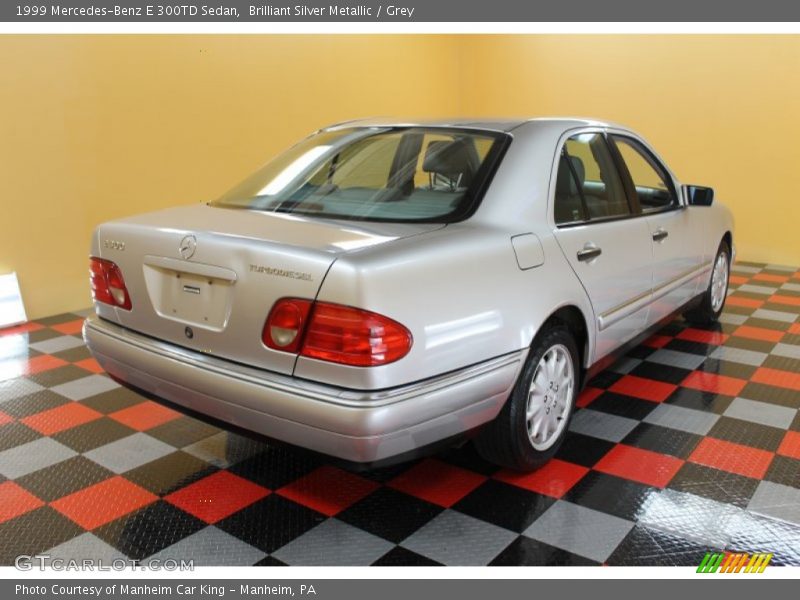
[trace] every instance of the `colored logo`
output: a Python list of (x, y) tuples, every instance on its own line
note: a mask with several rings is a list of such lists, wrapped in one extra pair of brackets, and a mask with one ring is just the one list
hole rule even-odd
[(726, 552), (716, 553), (708, 552), (704, 557), (697, 569), (697, 573), (763, 573), (773, 557), (773, 553), (736, 553)]

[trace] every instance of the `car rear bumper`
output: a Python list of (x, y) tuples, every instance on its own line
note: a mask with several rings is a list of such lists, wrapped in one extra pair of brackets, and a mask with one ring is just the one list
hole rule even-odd
[(499, 412), (513, 386), (526, 354), (524, 349), (425, 381), (380, 391), (358, 391), (323, 385), (237, 364), (156, 340), (92, 316), (84, 323), (83, 336), (89, 348), (102, 367), (112, 376), (180, 406), (269, 437), (354, 462), (375, 462), (412, 451), (472, 429), (493, 419)]

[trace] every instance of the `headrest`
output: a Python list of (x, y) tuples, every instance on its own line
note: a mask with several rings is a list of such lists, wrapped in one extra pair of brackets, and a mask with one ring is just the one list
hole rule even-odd
[(427, 146), (422, 168), (424, 172), (437, 173), (450, 177), (461, 174), (466, 178), (472, 171), (469, 151), (466, 144), (460, 140), (448, 141), (440, 140), (430, 142)]
[(579, 157), (569, 156), (562, 154), (559, 162), (559, 166), (557, 176), (556, 190), (559, 195), (575, 195), (579, 193), (577, 184), (570, 168), (570, 162), (578, 179), (578, 183), (582, 186), (585, 179), (585, 169), (583, 161)]

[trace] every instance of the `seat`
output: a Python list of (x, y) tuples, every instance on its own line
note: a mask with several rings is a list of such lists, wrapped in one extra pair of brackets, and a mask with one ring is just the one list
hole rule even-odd
[(463, 140), (436, 140), (429, 143), (426, 149), (422, 167), (423, 171), (433, 175), (439, 174), (446, 178), (451, 189), (469, 187), (477, 169), (473, 155), (468, 146)]

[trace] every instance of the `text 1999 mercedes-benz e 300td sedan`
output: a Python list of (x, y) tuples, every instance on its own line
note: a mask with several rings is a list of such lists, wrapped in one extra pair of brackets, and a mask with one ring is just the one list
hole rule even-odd
[(116, 379), (195, 412), (277, 439), (353, 462), (375, 464), (404, 458), (430, 445), (471, 434), (480, 453), (496, 463), (523, 470), (534, 469), (555, 454), (566, 433), (578, 392), (587, 378), (676, 313), (705, 323), (716, 319), (724, 306), (733, 251), (732, 214), (713, 199), (711, 188), (682, 185), (643, 138), (624, 127), (587, 119), (535, 119), (515, 121), (452, 121), (429, 123), (358, 121), (329, 127), (296, 144), (215, 202), (170, 209), (102, 224), (94, 232), (90, 262), (95, 311), (83, 328), (87, 344), (103, 368)]

